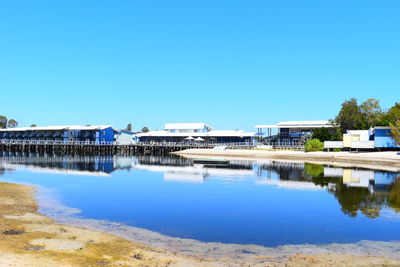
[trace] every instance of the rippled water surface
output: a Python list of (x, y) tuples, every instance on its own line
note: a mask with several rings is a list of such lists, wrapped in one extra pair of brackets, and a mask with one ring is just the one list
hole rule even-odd
[(86, 157), (78, 156), (47, 156), (3, 154), (0, 158), (0, 180), (36, 184), (53, 190), (63, 205), (79, 209), (78, 217), (113, 221), (158, 232), (168, 236), (188, 238), (204, 241), (272, 246), (288, 244), (315, 244), (356, 242), (362, 240), (374, 240), (385, 241), (400, 240), (400, 174), (394, 170), (388, 171), (311, 164), (295, 162), (230, 160), (228, 164), (195, 164), (193, 160), (170, 156), (166, 157), (144, 156), (133, 157), (111, 156)]

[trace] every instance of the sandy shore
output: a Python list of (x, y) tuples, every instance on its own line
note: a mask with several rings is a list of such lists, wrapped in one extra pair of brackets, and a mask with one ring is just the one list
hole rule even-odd
[(253, 159), (272, 159), (293, 160), (310, 161), (314, 162), (345, 163), (349, 164), (351, 163), (355, 163), (371, 165), (380, 165), (383, 167), (389, 167), (400, 168), (400, 152), (367, 152), (363, 153), (345, 152), (313, 152), (291, 151), (279, 151), (257, 150), (221, 150), (223, 151), (208, 149), (190, 149), (182, 151), (174, 152), (172, 154), (185, 156), (200, 157), (208, 156), (229, 157)]
[(0, 183), (0, 266), (36, 266), (40, 267), (53, 266), (216, 266), (221, 264), (203, 259), (197, 259), (173, 254), (164, 250), (156, 249), (105, 233), (89, 230), (82, 227), (63, 225), (37, 212), (37, 204), (32, 194), (34, 189), (28, 186), (5, 183)]
[[(271, 249), (266, 248), (251, 256), (253, 260), (249, 261), (244, 259), (218, 258), (218, 254), (209, 251), (210, 257), (189, 257), (166, 250), (144, 245), (106, 233), (87, 229), (83, 227), (61, 224), (39, 213), (37, 203), (34, 197), (34, 188), (29, 186), (6, 183), (0, 183), (0, 266), (141, 266), (294, 266), (400, 266), (400, 256), (396, 254), (400, 249), (400, 244), (385, 242), (380, 246), (378, 242), (364, 243), (362, 250), (356, 243), (345, 246), (334, 244), (324, 247), (312, 246), (314, 253), (306, 252), (307, 246), (300, 247), (292, 246)], [(393, 255), (382, 255), (383, 246), (389, 246)], [(341, 253), (335, 253), (334, 247), (340, 247)], [(254, 248), (255, 252), (261, 248)], [(293, 254), (293, 250), (300, 253)], [(364, 251), (369, 246), (370, 250)], [(378, 252), (373, 256), (373, 251)]]

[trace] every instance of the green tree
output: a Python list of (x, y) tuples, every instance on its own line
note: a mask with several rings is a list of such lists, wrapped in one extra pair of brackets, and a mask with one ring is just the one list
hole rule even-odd
[(18, 122), (16, 120), (12, 119), (10, 119), (9, 121), (8, 119), (7, 126), (9, 128), (14, 128), (18, 127)]
[(354, 129), (355, 130), (362, 129), (363, 127), (363, 123), (362, 114), (359, 106), (358, 105), (357, 99), (353, 98), (352, 99), (345, 101), (342, 105), (341, 109), (336, 117), (334, 121), (335, 124), (339, 126), (342, 133), (344, 133), (348, 130)]
[(126, 128), (127, 131), (132, 131), (132, 125), (133, 124), (129, 123)]
[(305, 152), (322, 151), (324, 150), (324, 145), (320, 140), (316, 139), (310, 139), (312, 140), (308, 140), (305, 146)]
[(144, 126), (141, 130), (141, 132), (147, 133), (145, 132), (149, 132), (149, 128), (145, 126), (145, 128)]
[(342, 135), (340, 129), (341, 128), (328, 128), (322, 127), (324, 128), (320, 128), (314, 129), (312, 137), (312, 139), (318, 139), (322, 142), (327, 141), (341, 141), (342, 139)]
[(393, 137), (398, 145), (400, 145), (400, 120), (395, 121), (397, 122), (391, 123), (390, 122), (391, 131), (393, 135)]
[(331, 134), (328, 129), (324, 127), (325, 128), (318, 128), (314, 130), (312, 135), (312, 139), (318, 139), (323, 142), (326, 141), (331, 140)]
[(400, 103), (395, 103), (395, 105), (388, 110), (387, 114), (389, 119), (391, 123), (395, 123), (393, 122), (400, 120)]
[(344, 133), (348, 130), (365, 130), (378, 125), (384, 125), (387, 118), (387, 113), (383, 112), (379, 102), (380, 101), (373, 98), (368, 99), (359, 105), (356, 98), (352, 98), (343, 103), (341, 109), (333, 122), (340, 127), (341, 132)]
[(375, 126), (379, 123), (381, 119), (383, 114), (379, 101), (373, 98), (369, 98), (371, 99), (368, 99), (359, 106), (360, 111), (362, 116), (362, 119), (363, 123), (362, 128), (367, 129), (371, 127)]
[(381, 119), (378, 125), (379, 126), (389, 126), (392, 122), (392, 124), (396, 122), (398, 120), (400, 120), (400, 103), (395, 103), (395, 105), (391, 107), (388, 111), (383, 113), (381, 117)]
[(0, 128), (4, 128), (3, 129), (7, 127), (7, 117), (0, 115)]
[(31, 127), (37, 127), (37, 125), (35, 124), (31, 124), (30, 128)]

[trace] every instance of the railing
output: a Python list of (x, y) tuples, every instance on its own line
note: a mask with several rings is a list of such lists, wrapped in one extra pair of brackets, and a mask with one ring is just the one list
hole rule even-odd
[(216, 147), (224, 147), (228, 149), (253, 149), (257, 148), (262, 149), (272, 149), (295, 150), (303, 150), (305, 146), (298, 144), (277, 143), (259, 144), (255, 144), (251, 142), (214, 143), (197, 141), (173, 142), (146, 142), (124, 143), (120, 143), (112, 141), (74, 141), (52, 140), (29, 140), (7, 139), (0, 139), (0, 144), (17, 145), (74, 145), (97, 146), (129, 146), (152, 147), (159, 147), (190, 148), (207, 148), (212, 149)]
[(225, 146), (228, 148), (252, 148), (257, 146), (251, 142), (229, 143), (219, 143), (197, 142), (147, 142), (125, 143), (120, 143), (112, 141), (74, 141), (52, 140), (30, 140), (8, 139), (0, 139), (0, 144), (26, 145), (90, 145), (94, 146), (103, 145), (119, 145), (123, 146), (130, 145), (134, 146), (151, 147), (188, 147), (209, 148), (213, 148), (217, 146)]
[(343, 148), (343, 142), (341, 141), (324, 141), (324, 148), (326, 149)]
[(351, 144), (351, 148), (364, 149), (371, 149), (375, 147), (375, 142), (373, 141), (352, 141)]
[(257, 149), (262, 150), (304, 150), (304, 145), (296, 144), (286, 144), (274, 143), (271, 143), (267, 144), (257, 145)]
[(111, 141), (73, 141), (53, 140), (28, 140), (8, 139), (0, 139), (0, 144), (4, 144), (25, 145), (90, 145), (94, 146), (103, 145), (115, 145), (115, 142)]
[(345, 146), (344, 142), (340, 141), (325, 141), (324, 144), (324, 148), (326, 149), (343, 148), (347, 148), (366, 149), (371, 149), (375, 147), (375, 142), (373, 141), (351, 141), (350, 146)]
[(137, 146), (152, 147), (184, 147), (205, 148), (213, 148), (219, 146), (224, 146), (228, 148), (255, 148), (256, 146), (254, 143), (250, 142), (243, 142), (221, 143), (214, 143), (202, 142), (198, 142), (192, 141), (194, 142), (140, 142), (133, 144)]

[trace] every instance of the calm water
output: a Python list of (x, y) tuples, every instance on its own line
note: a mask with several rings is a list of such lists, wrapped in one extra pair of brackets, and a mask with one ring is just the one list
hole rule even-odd
[(37, 184), (54, 190), (62, 204), (81, 210), (79, 217), (113, 221), (158, 232), (169, 236), (189, 238), (204, 241), (272, 246), (288, 244), (319, 244), (336, 242), (343, 243), (365, 240), (400, 240), (400, 173), (393, 172), (275, 161), (232, 161), (227, 165), (217, 167), (194, 164), (192, 160), (175, 157), (162, 157), (146, 156), (132, 157), (110, 156), (102, 157), (44, 156), (3, 154), (0, 158), (0, 180)]

